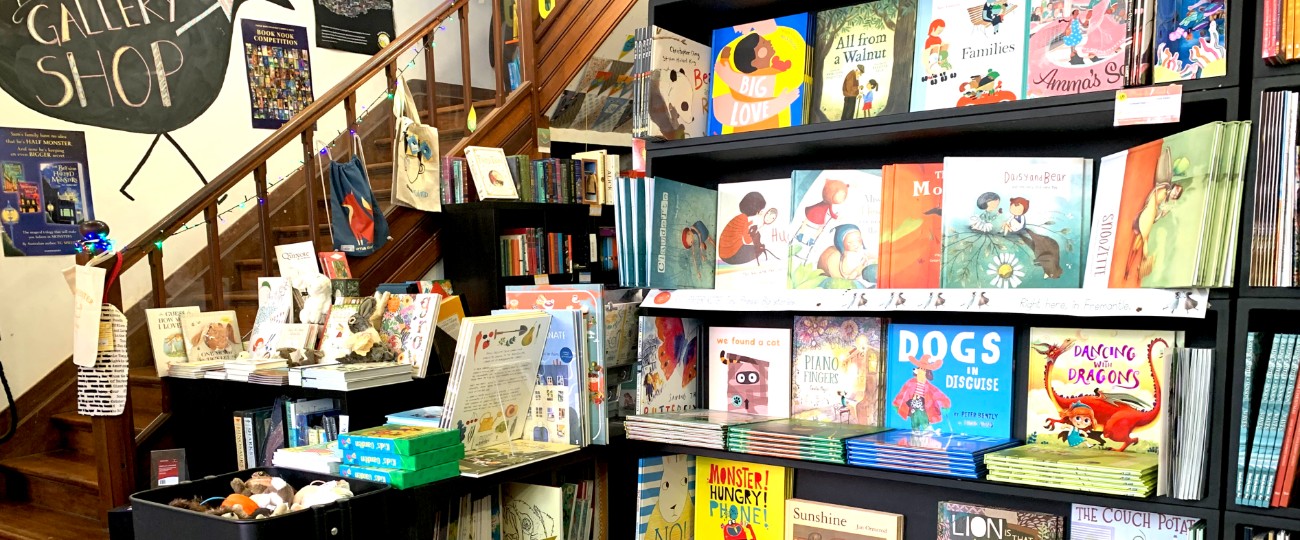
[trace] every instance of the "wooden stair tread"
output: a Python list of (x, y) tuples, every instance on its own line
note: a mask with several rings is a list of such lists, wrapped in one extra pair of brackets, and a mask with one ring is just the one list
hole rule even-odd
[(94, 457), (80, 454), (65, 449), (53, 452), (19, 457), (0, 461), (0, 468), (5, 468), (24, 475), (78, 486), (98, 493), (98, 474)]
[(133, 385), (140, 385), (161, 386), (161, 380), (157, 374), (157, 368), (151, 364), (147, 366), (138, 366), (129, 368), (129, 382)]
[[(90, 432), (92, 429), (92, 421), (91, 417), (81, 415), (73, 411), (69, 411), (55, 414), (51, 416), (51, 420), (56, 423), (71, 429), (75, 429)], [(133, 425), (135, 433), (138, 434), (161, 413), (157, 411), (145, 411), (141, 410), (133, 412)]]
[(101, 527), (98, 521), (80, 516), (68, 514), (34, 505), (0, 500), (0, 516), (5, 516), (0, 521), (0, 539), (29, 540), (107, 540), (109, 536), (107, 529)]
[[(291, 234), (298, 234), (307, 233), (310, 229), (310, 225), (293, 225), (274, 227), (273, 231), (278, 233)], [(328, 233), (329, 229), (329, 223), (322, 223), (317, 226), (321, 232)]]

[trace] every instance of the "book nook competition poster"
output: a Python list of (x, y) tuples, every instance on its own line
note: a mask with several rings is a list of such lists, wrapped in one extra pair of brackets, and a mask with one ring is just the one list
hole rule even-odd
[(93, 219), (93, 214), (85, 137), (83, 132), (0, 127), (0, 169), (3, 181), (0, 196), (0, 222), (3, 226), (5, 256), (26, 255), (60, 255), (75, 254), (81, 222)]
[(242, 23), (244, 50), (251, 101), (252, 127), (260, 129), (278, 129), (294, 115), (312, 103), (314, 99), (306, 28), (302, 27), (245, 19)]
[(333, 49), (362, 54), (375, 54), (382, 48), (388, 45), (396, 34), (392, 0), (315, 0), (314, 5), (317, 26), (316, 41), (318, 47)]

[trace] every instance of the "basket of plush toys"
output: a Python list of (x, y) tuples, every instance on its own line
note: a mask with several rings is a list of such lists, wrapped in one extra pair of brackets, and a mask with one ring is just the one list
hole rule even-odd
[(292, 538), (349, 539), (371, 538), (388, 521), (383, 495), (389, 488), (381, 484), (289, 469), (271, 467), (254, 469), (159, 488), (134, 494), (131, 498), (136, 539), (241, 540)]

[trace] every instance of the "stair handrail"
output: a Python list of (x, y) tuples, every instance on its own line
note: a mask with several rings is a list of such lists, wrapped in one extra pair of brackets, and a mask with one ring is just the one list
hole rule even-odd
[[(220, 197), (249, 175), (261, 168), (269, 158), (296, 138), (312, 132), (316, 123), (337, 106), (353, 99), (354, 94), (372, 77), (383, 71), (387, 71), (389, 92), (394, 88), (397, 61), (400, 55), (410, 50), (436, 30), (445, 21), (468, 6), (468, 0), (455, 0), (444, 7), (427, 15), (386, 47), (363, 63), (331, 89), (297, 114), (174, 209), (121, 250), (122, 256), (118, 273), (123, 273), (155, 250), (161, 249), (156, 243), (166, 239), (191, 220), (215, 204)], [(99, 265), (111, 272), (117, 263), (117, 259), (110, 259)], [(309, 145), (314, 145), (309, 136), (305, 142)], [(424, 50), (431, 55), (432, 47)]]

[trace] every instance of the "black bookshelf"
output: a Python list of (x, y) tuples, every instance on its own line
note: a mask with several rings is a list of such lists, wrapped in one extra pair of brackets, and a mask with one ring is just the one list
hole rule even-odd
[(574, 272), (547, 275), (545, 280), (556, 285), (578, 283), (587, 278), (593, 283), (614, 283), (617, 279), (617, 272), (600, 270), (599, 263), (590, 263), (588, 236), (602, 226), (613, 226), (613, 206), (602, 206), (600, 216), (591, 216), (589, 204), (534, 203), (514, 201), (487, 201), (443, 206), (446, 237), (442, 246), (445, 264), (445, 277), (452, 281), (468, 316), (488, 315), (490, 311), (504, 306), (504, 287), (508, 285), (526, 285), (538, 282), (535, 276), (503, 276), (501, 271), (502, 255), (499, 248), (499, 238), (506, 229), (531, 227), (573, 235), (573, 250)]
[(1300, 532), (1300, 520), (1289, 519), (1276, 517), (1242, 513), (1233, 511), (1226, 511), (1223, 515), (1222, 539), (1227, 540), (1252, 540), (1244, 534), (1244, 527), (1254, 527), (1256, 535), (1264, 530), (1285, 530), (1295, 534)]

